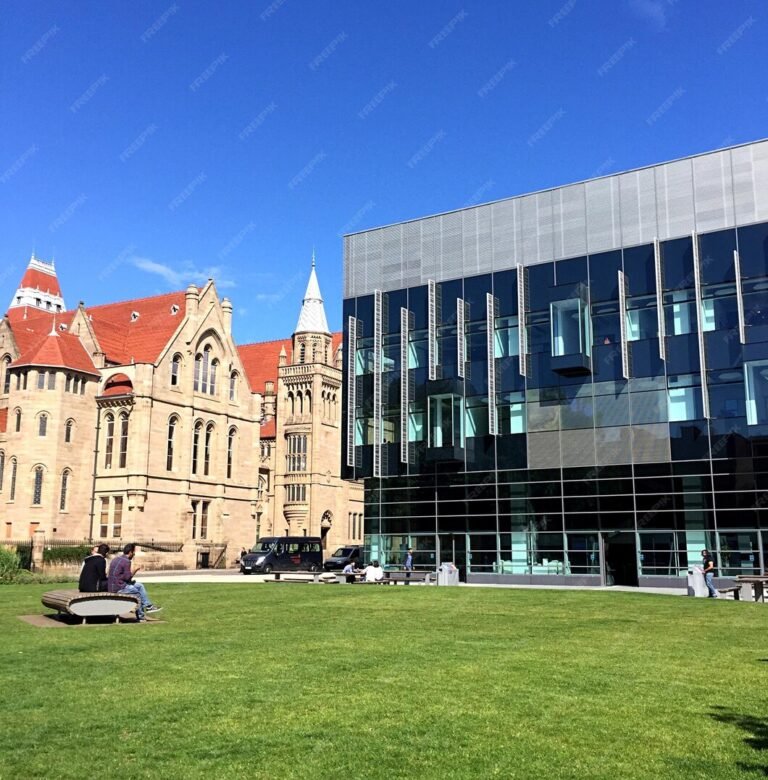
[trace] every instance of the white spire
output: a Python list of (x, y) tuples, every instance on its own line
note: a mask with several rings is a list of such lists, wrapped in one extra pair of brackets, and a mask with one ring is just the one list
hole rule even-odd
[(323, 300), (320, 290), (315, 269), (315, 259), (313, 250), (311, 271), (302, 306), (295, 332), (330, 333), (324, 309)]

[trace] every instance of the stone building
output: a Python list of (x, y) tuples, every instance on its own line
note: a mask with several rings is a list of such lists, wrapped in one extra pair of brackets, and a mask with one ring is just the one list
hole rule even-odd
[[(0, 521), (5, 539), (27, 538), (40, 529), (49, 538), (141, 541), (151, 553), (144, 565), (203, 566), (231, 563), (241, 546), (250, 547), (259, 536), (286, 531), (320, 535), (320, 526), (335, 545), (361, 537), (361, 522), (349, 530), (341, 519), (362, 503), (361, 488), (340, 482), (340, 428), (330, 417), (334, 396), (339, 399), (340, 371), (339, 337), (329, 333), (324, 315), (307, 320), (304, 308), (323, 311), (314, 266), (300, 322), (322, 328), (295, 333), (291, 352), (302, 357), (302, 412), (289, 415), (290, 392), (281, 373), (294, 367), (262, 345), (237, 346), (232, 339), (232, 304), (218, 296), (214, 282), (159, 296), (67, 311), (53, 266), (33, 257), (0, 327)], [(295, 448), (294, 434), (303, 436), (304, 460), (285, 459), (286, 448)], [(300, 493), (287, 485), (297, 483), (294, 466), (310, 466)], [(274, 521), (278, 515), (292, 520), (285, 526)], [(310, 362), (306, 350), (316, 346)]]

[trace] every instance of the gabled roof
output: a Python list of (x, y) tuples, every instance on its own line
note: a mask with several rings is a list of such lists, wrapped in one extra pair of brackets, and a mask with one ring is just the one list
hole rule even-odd
[(32, 366), (38, 367), (66, 368), (98, 376), (99, 373), (78, 337), (67, 332), (58, 333), (54, 330), (38, 339), (29, 349), (23, 352), (11, 365), (15, 367)]
[(86, 308), (86, 312), (101, 349), (105, 352), (107, 362), (119, 365), (134, 363), (155, 363), (178, 327), (185, 314), (185, 290), (161, 295)]

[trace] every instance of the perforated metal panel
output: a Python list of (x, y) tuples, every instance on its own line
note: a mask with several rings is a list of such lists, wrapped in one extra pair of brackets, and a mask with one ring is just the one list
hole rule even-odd
[(436, 286), (434, 280), (428, 280), (428, 376), (430, 380), (435, 380), (437, 374), (436, 369), (437, 363), (436, 336), (437, 318), (436, 295)]
[(460, 379), (465, 377), (466, 350), (465, 318), (466, 312), (465, 303), (463, 299), (457, 299), (456, 304), (456, 321), (457, 325), (456, 329), (457, 345), (457, 375)]
[(400, 313), (400, 370), (401, 374), (400, 389), (400, 457), (401, 463), (409, 463), (408, 424), (410, 391), (409, 387), (410, 377), (408, 358), (409, 340), (409, 311), (401, 306)]
[(370, 294), (374, 289), (389, 290), (424, 284), (431, 278), (438, 282), (493, 270), (501, 270), (619, 248), (689, 235), (694, 230), (704, 232), (768, 219), (768, 142), (764, 141), (518, 197), (352, 235), (345, 239), (345, 296), (350, 297)]
[(518, 346), (519, 356), (519, 374), (526, 377), (528, 373), (528, 347), (526, 314), (528, 310), (529, 291), (528, 288), (528, 276), (524, 265), (518, 265), (516, 270), (517, 282), (518, 324), (518, 334), (519, 342)]
[(560, 434), (560, 442), (563, 468), (572, 467), (592, 466), (596, 464), (596, 451), (594, 430), (590, 428), (578, 430), (563, 430)]
[(560, 444), (559, 439), (560, 435), (558, 431), (551, 432), (529, 433), (527, 437), (528, 465), (528, 469), (547, 468), (559, 468), (560, 464)]
[(382, 294), (381, 290), (374, 290), (374, 333), (373, 356), (373, 429), (374, 433), (373, 452), (373, 477), (381, 476), (382, 470), (381, 454), (382, 448), (382, 405), (381, 401), (382, 395), (382, 378), (381, 374), (382, 364)]
[(632, 455), (629, 426), (620, 426), (618, 427), (608, 427), (595, 429), (596, 451), (598, 465), (616, 465), (632, 463)]
[(651, 463), (668, 462), (671, 458), (670, 443), (668, 425), (661, 423), (642, 425), (633, 425), (631, 429), (632, 433), (632, 457), (634, 463)]
[(496, 374), (495, 351), (495, 335), (496, 301), (492, 293), (486, 293), (486, 343), (488, 374), (487, 378), (488, 388), (488, 420), (489, 434), (493, 436), (498, 434), (496, 399)]
[(654, 239), (654, 262), (656, 294), (659, 353), (661, 360), (666, 361), (666, 327), (663, 300), (663, 259), (659, 239)]
[(357, 397), (356, 391), (357, 387), (355, 367), (357, 338), (357, 318), (350, 316), (348, 322), (347, 365), (347, 374), (346, 378), (347, 388), (347, 466), (351, 467), (355, 466), (355, 453), (354, 432)]

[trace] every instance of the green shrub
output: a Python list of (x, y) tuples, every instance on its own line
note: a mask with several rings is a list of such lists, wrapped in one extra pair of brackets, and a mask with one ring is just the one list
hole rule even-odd
[(11, 576), (18, 572), (21, 568), (19, 557), (16, 552), (6, 547), (0, 546), (0, 578)]
[(43, 559), (45, 563), (80, 563), (86, 556), (90, 554), (91, 546), (87, 544), (68, 547), (46, 547), (43, 551)]

